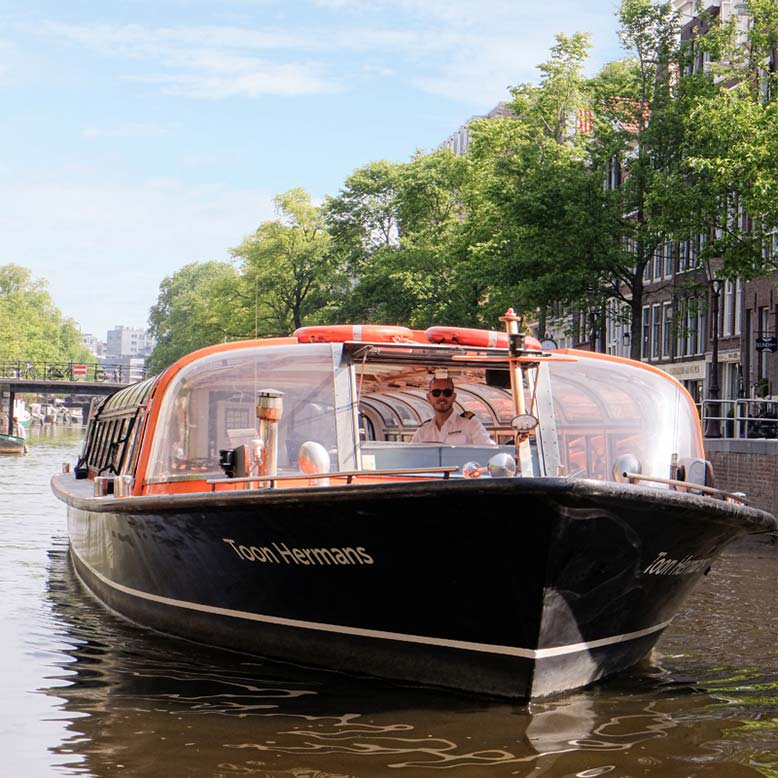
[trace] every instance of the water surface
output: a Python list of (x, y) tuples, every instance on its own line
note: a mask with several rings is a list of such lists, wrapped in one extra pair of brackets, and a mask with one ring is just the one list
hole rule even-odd
[(778, 777), (778, 547), (762, 541), (733, 548), (716, 565), (660, 641), (651, 663), (593, 688), (527, 707), (301, 668), (167, 638), (135, 626), (106, 611), (82, 589), (68, 562), (64, 507), (51, 495), (48, 482), (64, 461), (74, 462), (83, 430), (56, 430), (31, 438), (29, 457), (0, 457), (0, 575), (2, 639), (0, 651), (2, 776), (240, 776), (312, 778), (444, 775), (461, 778), (488, 776), (567, 777), (650, 776)]

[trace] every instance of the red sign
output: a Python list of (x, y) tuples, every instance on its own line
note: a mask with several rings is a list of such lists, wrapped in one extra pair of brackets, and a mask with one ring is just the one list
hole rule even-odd
[(72, 375), (73, 379), (82, 378), (86, 378), (87, 374), (87, 365), (73, 365), (72, 370)]

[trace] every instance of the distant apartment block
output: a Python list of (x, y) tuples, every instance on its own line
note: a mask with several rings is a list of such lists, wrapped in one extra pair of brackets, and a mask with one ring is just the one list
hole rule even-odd
[(455, 155), (460, 156), (468, 152), (470, 145), (469, 125), (473, 121), (479, 119), (492, 119), (500, 117), (509, 117), (513, 116), (513, 112), (509, 105), (505, 102), (501, 102), (485, 115), (476, 115), (471, 117), (457, 130), (453, 133), (442, 143), (437, 147), (442, 149), (447, 148), (451, 150)]
[(82, 345), (88, 349), (93, 354), (97, 357), (101, 357), (105, 355), (106, 346), (105, 342), (98, 339), (97, 337), (90, 333), (82, 333)]
[(130, 356), (147, 357), (153, 349), (155, 344), (154, 340), (145, 329), (118, 325), (107, 332), (107, 339), (106, 352), (109, 357)]

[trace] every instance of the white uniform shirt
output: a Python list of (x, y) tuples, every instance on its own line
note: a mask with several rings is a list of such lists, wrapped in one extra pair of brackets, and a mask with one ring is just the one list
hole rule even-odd
[(478, 419), (470, 412), (465, 412), (461, 414), (452, 413), (439, 430), (434, 418), (427, 420), (420, 425), (412, 437), (411, 443), (440, 443), (450, 445), (471, 445), (492, 446), (496, 445)]

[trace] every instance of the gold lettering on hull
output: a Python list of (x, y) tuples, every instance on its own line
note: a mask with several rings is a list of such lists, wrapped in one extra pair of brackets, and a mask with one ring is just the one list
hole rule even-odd
[(331, 566), (344, 565), (374, 565), (374, 560), (364, 547), (330, 547), (308, 548), (290, 547), (285, 542), (277, 541), (272, 542), (268, 545), (247, 545), (230, 538), (222, 538), (223, 542), (231, 548), (239, 559), (250, 562), (256, 562), (275, 565)]

